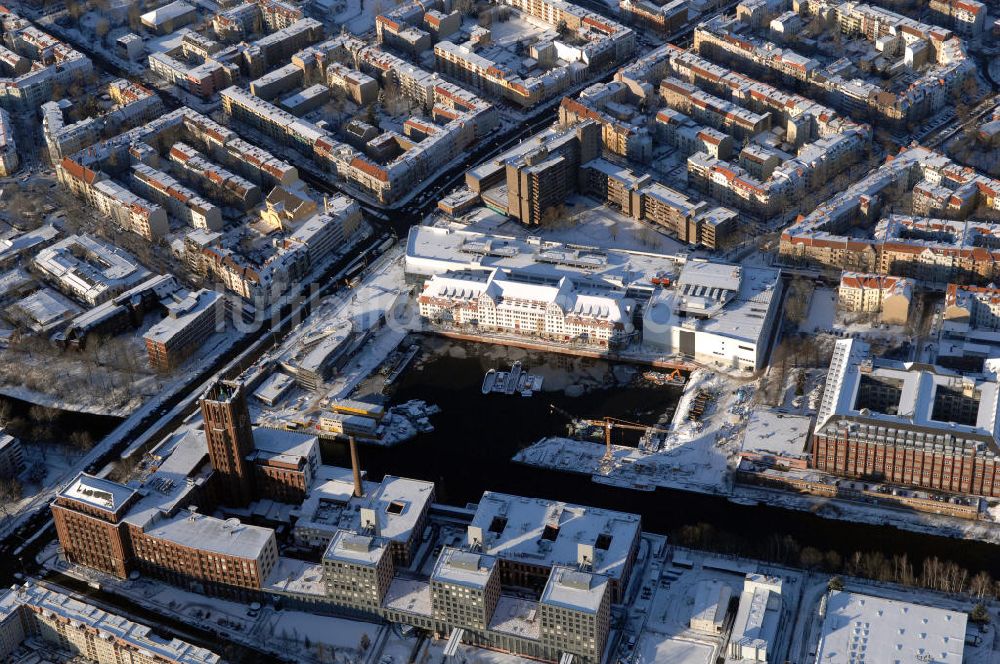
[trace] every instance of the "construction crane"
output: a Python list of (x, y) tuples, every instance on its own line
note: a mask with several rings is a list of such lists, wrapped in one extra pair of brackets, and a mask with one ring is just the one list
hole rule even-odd
[(612, 438), (612, 430), (616, 428), (621, 429), (642, 431), (646, 433), (668, 433), (668, 430), (612, 417), (606, 417), (599, 419), (591, 419), (579, 418), (553, 404), (549, 404), (552, 411), (563, 415), (575, 423), (584, 424), (601, 428), (604, 430), (606, 449), (601, 466), (609, 464), (613, 461)]

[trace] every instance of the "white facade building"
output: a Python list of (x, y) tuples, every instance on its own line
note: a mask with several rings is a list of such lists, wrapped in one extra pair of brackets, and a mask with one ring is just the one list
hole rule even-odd
[(774, 664), (778, 659), (774, 657), (773, 648), (781, 618), (782, 606), (782, 580), (777, 577), (771, 577), (755, 573), (746, 575), (744, 586), (729, 642), (727, 662), (764, 662)]
[(752, 371), (764, 367), (781, 290), (780, 271), (767, 268), (756, 268), (695, 260), (685, 265), (676, 284), (657, 293), (646, 308), (643, 317), (643, 343), (649, 347), (679, 354), (707, 364)]
[(458, 271), (431, 277), (418, 297), (421, 316), (436, 324), (493, 333), (604, 348), (624, 344), (635, 331), (632, 321), (635, 303), (619, 292), (582, 288), (568, 277), (545, 283), (522, 281), (498, 269), (491, 272)]

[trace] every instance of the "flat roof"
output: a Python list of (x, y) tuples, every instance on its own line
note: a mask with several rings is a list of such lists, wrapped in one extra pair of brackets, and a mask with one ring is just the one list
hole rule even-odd
[(430, 578), (434, 581), (480, 589), (484, 589), (491, 577), (496, 563), (496, 558), (488, 555), (447, 547), (442, 550), (436, 562)]
[(80, 307), (61, 294), (47, 287), (43, 287), (11, 305), (21, 311), (40, 327), (48, 328), (72, 317), (82, 311)]
[(203, 289), (193, 292), (185, 292), (170, 302), (175, 305), (169, 312), (167, 316), (153, 326), (142, 336), (146, 339), (166, 344), (200, 318), (206, 311), (215, 307), (221, 302), (222, 295), (214, 290)]
[(392, 580), (383, 600), (383, 608), (396, 610), (428, 617), (432, 615), (432, 595), (429, 582), (420, 580), (395, 576)]
[(488, 628), (492, 631), (514, 635), (519, 637), (538, 640), (541, 635), (541, 622), (538, 603), (531, 600), (519, 597), (501, 594), (498, 599)]
[(333, 560), (372, 565), (376, 565), (388, 549), (387, 540), (380, 538), (339, 529), (335, 534), (323, 555), (323, 560)]
[(365, 491), (365, 495), (361, 501), (361, 506), (374, 509), (378, 522), (378, 532), (380, 536), (393, 540), (402, 541), (408, 540), (421, 514), (434, 495), (434, 483), (425, 481), (386, 475), (372, 492)]
[(810, 455), (806, 449), (812, 418), (811, 416), (786, 413), (768, 409), (757, 408), (752, 411), (745, 428), (741, 451), (787, 458), (806, 458)]
[(582, 245), (545, 241), (535, 238), (526, 239), (429, 226), (413, 226), (408, 233), (405, 262), (407, 274), (427, 277), (465, 269), (488, 271), (498, 268), (541, 279), (556, 280), (567, 275), (577, 282), (608, 288), (626, 288), (650, 291), (654, 288), (652, 281), (655, 277), (676, 276), (684, 259), (678, 256), (592, 247)]
[(317, 436), (280, 429), (276, 429), (261, 427), (253, 427), (253, 436), (256, 454), (270, 458), (280, 458), (295, 462), (301, 459), (318, 461), (318, 440)]
[(208, 450), (204, 432), (200, 430), (189, 430), (183, 433), (174, 435), (152, 452), (151, 457), (162, 459), (154, 471), (143, 483), (145, 494), (129, 511), (123, 521), (143, 528), (161, 515), (170, 513), (178, 506), (186, 502), (192, 490), (205, 481), (212, 473), (208, 458)]
[(238, 519), (222, 519), (183, 510), (174, 517), (158, 522), (146, 530), (146, 535), (187, 547), (228, 556), (252, 560), (258, 560), (274, 537), (274, 530), (241, 523)]
[(280, 371), (275, 371), (263, 382), (253, 394), (256, 398), (273, 402), (282, 397), (287, 390), (294, 384), (294, 379), (290, 376)]
[(547, 583), (542, 593), (541, 602), (545, 604), (587, 613), (597, 613), (607, 591), (607, 580), (604, 576), (567, 567), (554, 567), (551, 572)]
[(781, 616), (781, 595), (765, 585), (745, 584), (744, 590), (740, 597), (739, 604), (729, 643), (748, 647), (771, 655), (770, 649), (773, 647)]
[[(780, 288), (780, 271), (776, 269), (727, 265), (716, 272), (714, 267), (700, 268), (676, 288), (664, 288), (656, 294), (646, 310), (647, 321), (663, 329), (669, 326), (681, 326), (699, 332), (723, 336), (756, 344), (761, 342), (770, 327), (769, 314), (778, 301), (777, 295)], [(681, 316), (680, 312), (699, 312), (705, 317)], [(731, 271), (737, 267), (739, 277), (725, 276), (722, 271)], [(694, 282), (694, 276), (705, 278)], [(736, 291), (727, 290), (734, 286), (738, 287)]]
[(59, 496), (81, 502), (111, 513), (117, 512), (136, 494), (136, 490), (122, 484), (83, 473), (81, 473), (60, 492)]
[(285, 594), (308, 595), (325, 598), (326, 592), (322, 565), (301, 560), (279, 556), (266, 581), (263, 585), (264, 589), (274, 592)]
[(299, 510), (300, 517), (293, 530), (305, 532), (312, 530), (334, 534), (339, 529), (358, 533), (362, 528), (360, 508), (371, 508), (376, 515), (378, 536), (389, 540), (403, 542), (408, 541), (422, 514), (433, 496), (434, 484), (430, 482), (386, 475), (380, 483), (362, 481), (363, 496), (359, 498), (353, 496), (353, 474), (351, 469), (324, 465), (320, 465), (306, 500)]
[[(996, 416), (1000, 405), (1000, 386), (995, 379), (979, 374), (963, 373), (928, 364), (871, 359), (869, 345), (861, 340), (843, 339), (836, 342), (816, 425), (817, 432), (842, 416), (884, 427), (920, 430), (928, 434), (996, 443), (1000, 430), (1000, 419)], [(933, 419), (938, 390), (970, 395), (978, 401), (974, 425)], [(878, 412), (857, 401), (863, 376), (894, 385), (900, 392), (895, 414)]]
[[(834, 664), (930, 661), (946, 664), (962, 664), (968, 617), (966, 613), (846, 591), (832, 591), (828, 598), (815, 662)], [(857, 656), (859, 652), (864, 654), (860, 660)]]
[(537, 498), (523, 497), (494, 492), (485, 492), (470, 525), (470, 534), (476, 528), (483, 534), (482, 548), (485, 553), (502, 558), (531, 563), (541, 566), (564, 565), (576, 565), (578, 558), (578, 545), (594, 545), (593, 571), (613, 579), (620, 578), (640, 532), (640, 519), (639, 515)]

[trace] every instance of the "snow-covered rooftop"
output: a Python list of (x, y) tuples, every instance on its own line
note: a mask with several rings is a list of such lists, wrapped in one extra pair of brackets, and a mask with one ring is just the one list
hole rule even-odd
[(506, 559), (542, 566), (565, 565), (575, 566), (579, 559), (581, 545), (593, 547), (591, 564), (594, 572), (613, 578), (620, 578), (637, 543), (640, 530), (640, 519), (638, 515), (592, 507), (586, 507), (538, 498), (522, 497), (487, 491), (479, 504), (469, 529), (469, 545), (478, 539), (484, 553)]
[[(186, 330), (189, 325), (195, 323), (208, 309), (217, 308), (223, 295), (213, 290), (201, 289), (193, 292), (185, 291), (175, 294), (166, 304), (168, 311), (168, 315), (155, 325), (144, 335), (144, 339), (169, 345), (173, 338)], [(220, 309), (219, 311), (217, 325), (224, 319)]]
[(686, 265), (675, 288), (665, 288), (657, 293), (646, 310), (644, 324), (655, 329), (666, 329), (676, 326), (756, 344), (761, 342), (770, 329), (772, 308), (776, 306), (780, 283), (780, 271), (775, 269), (732, 265), (693, 260)]
[(541, 597), (542, 603), (587, 613), (597, 613), (608, 589), (607, 579), (603, 576), (568, 567), (554, 567)]
[(135, 490), (119, 483), (82, 473), (60, 492), (58, 496), (78, 501), (111, 513), (117, 512), (129, 503), (130, 499), (137, 494)]
[(450, 272), (443, 275), (434, 275), (426, 282), (422, 296), (455, 300), (474, 300), (485, 294), (495, 302), (498, 310), (536, 309), (540, 305), (545, 306), (552, 304), (565, 314), (619, 325), (627, 331), (632, 331), (630, 311), (634, 303), (624, 292), (591, 287), (585, 282), (578, 284), (567, 276), (553, 283), (541, 283), (528, 277), (506, 273), (502, 270), (496, 269), (489, 273), (472, 271)]
[(524, 598), (501, 594), (494, 609), (489, 628), (493, 631), (514, 635), (522, 638), (539, 639), (541, 634), (541, 620), (539, 614), (538, 603)]
[[(867, 424), (910, 430), (933, 441), (935, 435), (987, 443), (995, 448), (1000, 429), (1000, 420), (997, 416), (1000, 405), (1000, 386), (995, 380), (983, 375), (965, 374), (933, 365), (870, 358), (870, 348), (864, 341), (843, 338), (836, 343), (816, 424), (817, 431), (836, 424), (840, 419), (861, 425)], [(888, 385), (898, 398), (884, 402), (867, 395), (866, 384)], [(959, 397), (970, 403), (977, 402), (966, 421), (954, 421), (960, 418), (955, 408), (945, 407)]]
[(388, 541), (382, 538), (359, 534), (350, 531), (340, 530), (335, 534), (323, 556), (324, 560), (331, 560), (344, 561), (368, 565), (376, 565), (382, 557), (388, 550)]
[(314, 596), (318, 598), (327, 596), (322, 565), (296, 559), (279, 556), (264, 585), (267, 591), (276, 592), (283, 594)]
[(133, 622), (121, 616), (107, 612), (70, 596), (29, 582), (22, 586), (15, 586), (0, 596), (0, 616), (5, 622), (10, 615), (25, 606), (30, 607), (47, 616), (54, 616), (75, 626), (85, 626), (96, 631), (101, 639), (118, 639), (151, 659), (179, 664), (214, 664), (221, 661), (218, 655), (208, 650), (175, 638), (167, 639), (154, 632), (149, 626)]
[(253, 431), (255, 450), (254, 454), (255, 458), (277, 459), (295, 465), (304, 462), (314, 467), (319, 465), (319, 453), (318, 440), (316, 436), (278, 429), (255, 427)]
[(812, 418), (808, 416), (784, 413), (766, 409), (756, 409), (752, 413), (747, 422), (742, 443), (742, 451), (754, 454), (771, 456), (788, 459), (807, 458), (806, 445)]
[(730, 637), (730, 645), (744, 650), (737, 656), (731, 649), (728, 661), (742, 662), (748, 652), (757, 656), (764, 655), (768, 660), (772, 655), (782, 613), (781, 580), (758, 574), (747, 574)]
[(401, 577), (397, 576), (393, 578), (382, 603), (384, 608), (425, 616), (430, 616), (432, 612), (431, 590), (429, 582), (420, 580)]
[(967, 617), (965, 613), (845, 591), (832, 591), (828, 596), (816, 661), (825, 664), (880, 664), (886, 662), (936, 662), (942, 664), (960, 664), (963, 660), (966, 633)]
[(413, 276), (426, 277), (464, 269), (489, 271), (495, 268), (555, 281), (567, 275), (578, 283), (609, 289), (629, 288), (634, 291), (652, 292), (654, 279), (676, 275), (684, 258), (666, 255), (573, 245), (532, 238), (522, 239), (511, 236), (491, 235), (462, 230), (415, 225), (409, 232), (406, 250), (406, 273)]
[(480, 589), (484, 589), (490, 580), (494, 570), (496, 561), (495, 557), (475, 552), (448, 547), (443, 549), (437, 560), (430, 578), (434, 581)]
[(189, 494), (207, 480), (211, 473), (208, 463), (208, 452), (204, 432), (199, 430), (190, 430), (181, 434), (176, 434), (153, 452), (153, 457), (163, 459), (157, 468), (143, 483), (143, 496), (124, 518), (125, 522), (141, 528), (161, 515), (173, 513), (177, 507), (188, 504)]
[(274, 530), (241, 523), (236, 519), (224, 520), (192, 512), (182, 511), (176, 516), (156, 523), (145, 531), (148, 536), (168, 541), (183, 546), (209, 552), (251, 560), (258, 560), (267, 548), (274, 540)]

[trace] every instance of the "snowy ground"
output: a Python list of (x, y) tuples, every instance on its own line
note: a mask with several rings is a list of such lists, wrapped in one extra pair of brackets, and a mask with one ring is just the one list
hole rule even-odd
[[(630, 611), (623, 638), (624, 644), (620, 653), (636, 664), (709, 664), (724, 652), (728, 636), (697, 631), (689, 628), (693, 605), (700, 585), (716, 580), (730, 587), (734, 597), (740, 597), (745, 575), (752, 572), (764, 572), (782, 577), (784, 582), (783, 603), (783, 624), (775, 643), (769, 645), (769, 653), (778, 653), (773, 661), (786, 661), (780, 654), (789, 652), (795, 633), (792, 625), (796, 616), (815, 610), (814, 606), (800, 604), (798, 591), (805, 576), (800, 570), (768, 566), (753, 560), (720, 557), (702, 552), (684, 549), (674, 549), (667, 552), (666, 558), (654, 556), (642, 566), (637, 565), (637, 580), (632, 584), (645, 590), (638, 594)], [(685, 559), (691, 564), (690, 568), (677, 565), (679, 559)], [(634, 652), (627, 644), (635, 640)]]
[(82, 450), (66, 445), (35, 444), (22, 442), (22, 446), (25, 462), (28, 468), (40, 463), (45, 469), (44, 479), (37, 482), (30, 482), (23, 478), (27, 473), (22, 473), (22, 499), (8, 503), (0, 503), (0, 512), (4, 517), (18, 513), (35, 502), (36, 495), (48, 486), (60, 485), (75, 476), (75, 465), (86, 455)]
[[(599, 471), (606, 447), (600, 443), (579, 441), (563, 438), (546, 438), (518, 453), (515, 460), (531, 465), (556, 469), (573, 468), (579, 472), (592, 473), (594, 481), (619, 486), (651, 489), (657, 487), (679, 488), (708, 493), (727, 493), (731, 490), (730, 464), (735, 460), (739, 447), (740, 419), (732, 423), (726, 413), (746, 397), (730, 379), (701, 370), (692, 374), (677, 408), (667, 436), (657, 448), (645, 451), (630, 447), (614, 446), (614, 466), (608, 474)], [(687, 417), (694, 394), (703, 389), (712, 391), (718, 395), (707, 416), (700, 422), (689, 422)]]
[(813, 292), (806, 320), (800, 324), (800, 331), (809, 334), (825, 332), (841, 336), (853, 336), (871, 339), (879, 338), (886, 339), (900, 339), (906, 336), (906, 327), (901, 325), (889, 325), (860, 320), (861, 316), (837, 310), (837, 290), (832, 288), (816, 288)]

